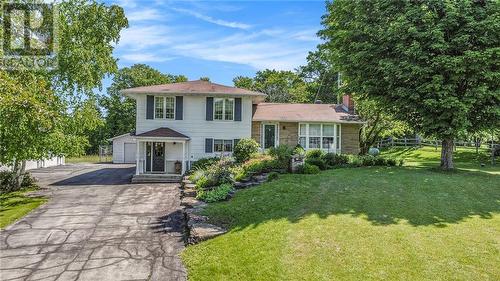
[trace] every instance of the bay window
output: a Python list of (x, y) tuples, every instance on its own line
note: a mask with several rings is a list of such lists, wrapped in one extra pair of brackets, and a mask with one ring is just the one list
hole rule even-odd
[(174, 119), (175, 115), (175, 97), (166, 97), (156, 96), (154, 100), (154, 118), (157, 119)]
[(336, 124), (306, 123), (300, 123), (299, 126), (299, 137), (298, 142), (303, 148), (308, 149), (324, 149), (330, 151), (340, 151), (340, 125)]
[(214, 120), (234, 120), (234, 99), (232, 98), (215, 98), (214, 101)]

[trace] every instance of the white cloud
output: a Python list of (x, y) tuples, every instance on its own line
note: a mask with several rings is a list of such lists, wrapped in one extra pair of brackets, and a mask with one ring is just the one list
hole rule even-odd
[(121, 38), (119, 43), (119, 47), (129, 49), (139, 50), (155, 46), (169, 44), (170, 42), (169, 30), (166, 26), (162, 25), (152, 25), (148, 26), (134, 26), (129, 28), (125, 30), (121, 33)]
[(166, 15), (161, 15), (158, 10), (154, 9), (144, 9), (142, 10), (137, 10), (132, 12), (126, 13), (126, 16), (129, 21), (137, 21), (135, 22), (143, 21), (160, 20), (165, 19)]
[(123, 60), (134, 63), (153, 62), (162, 62), (174, 59), (173, 57), (164, 56), (160, 56), (156, 54), (146, 53), (127, 53), (120, 56)]
[(206, 15), (186, 9), (178, 8), (171, 8), (175, 11), (185, 13), (207, 22), (221, 26), (233, 28), (241, 29), (245, 30), (251, 28), (251, 25), (246, 24), (237, 22), (227, 21), (221, 19), (217, 19)]

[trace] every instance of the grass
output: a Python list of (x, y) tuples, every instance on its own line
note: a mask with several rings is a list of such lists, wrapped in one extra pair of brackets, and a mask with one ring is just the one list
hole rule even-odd
[(2, 229), (7, 226), (21, 218), (27, 214), (31, 211), (47, 201), (45, 198), (37, 197), (28, 197), (24, 194), (32, 190), (21, 190), (23, 191), (9, 192), (11, 193), (0, 194), (0, 228)]
[(102, 158), (102, 162), (101, 159), (100, 160), (99, 155), (85, 155), (77, 157), (66, 158), (65, 162), (68, 163), (94, 163), (111, 162), (113, 157), (109, 156)]
[(439, 152), (425, 148), (421, 150), (390, 150), (382, 153), (405, 157), (409, 165), (402, 167), (380, 167), (348, 168), (325, 171), (318, 175), (285, 175), (274, 181), (249, 189), (237, 192), (234, 198), (226, 202), (210, 204), (205, 211), (213, 223), (227, 227), (230, 231), (226, 234), (187, 248), (182, 254), (191, 280), (478, 280), (500, 280), (500, 182), (499, 167), (481, 168), (470, 151), (459, 151), (456, 164), (459, 169), (453, 172), (443, 172), (430, 168), (439, 165)]

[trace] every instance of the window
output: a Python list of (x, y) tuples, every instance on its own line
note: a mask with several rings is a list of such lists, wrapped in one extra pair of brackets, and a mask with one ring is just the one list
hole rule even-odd
[(298, 142), (303, 148), (308, 149), (315, 149), (319, 148), (324, 149), (330, 151), (336, 151), (340, 150), (340, 125), (336, 124), (319, 124), (299, 124), (299, 135)]
[(163, 110), (164, 106), (164, 101), (163, 97), (155, 97), (155, 119), (162, 118), (164, 118)]
[(175, 117), (175, 97), (161, 97), (157, 96), (156, 98), (155, 96), (155, 119), (174, 119)]
[(214, 99), (214, 120), (234, 120), (234, 99), (230, 98), (218, 98)]
[(233, 140), (229, 140), (215, 139), (214, 142), (214, 152), (232, 152), (233, 150)]

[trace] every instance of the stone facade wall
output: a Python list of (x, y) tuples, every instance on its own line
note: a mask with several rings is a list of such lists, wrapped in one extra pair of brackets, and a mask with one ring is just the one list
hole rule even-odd
[(280, 122), (279, 125), (279, 144), (284, 144), (290, 147), (295, 147), (298, 143), (298, 123), (296, 122)]
[(359, 131), (361, 127), (361, 124), (342, 124), (341, 127), (341, 152), (347, 154), (357, 154), (360, 152), (359, 143)]
[(261, 140), (261, 122), (259, 121), (252, 121), (251, 134), (251, 138), (254, 139), (260, 146)]

